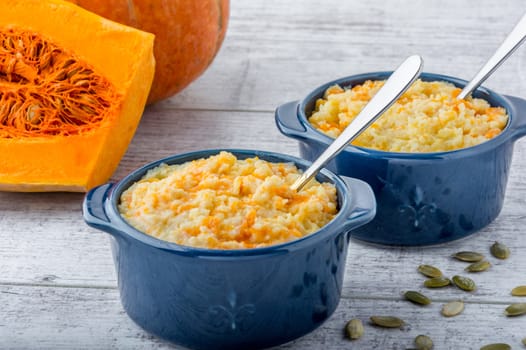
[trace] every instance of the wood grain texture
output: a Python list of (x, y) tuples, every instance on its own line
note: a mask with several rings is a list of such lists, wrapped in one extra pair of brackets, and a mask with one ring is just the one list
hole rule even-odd
[[(463, 1), (439, 0), (416, 2), (410, 0), (382, 1), (320, 1), (310, 0), (285, 2), (270, 0), (265, 2), (233, 0), (231, 25), (223, 47), (209, 70), (188, 88), (177, 96), (160, 104), (180, 108), (191, 108), (197, 105), (204, 109), (272, 110), (281, 103), (302, 98), (313, 88), (333, 79), (364, 72), (393, 70), (410, 54), (420, 54), (425, 62), (424, 71), (445, 74), (469, 80), (497, 47), (519, 19), (525, 6), (520, 0), (508, 0), (504, 5), (489, 1)], [(525, 69), (525, 48), (520, 48), (484, 85), (502, 93), (526, 96)]]
[[(280, 134), (274, 123), (274, 109), (282, 103), (300, 99), (316, 86), (342, 76), (371, 71), (392, 70), (408, 55), (418, 53), (425, 58), (425, 71), (470, 78), (500, 43), (525, 10), (523, 0), (509, 0), (504, 4), (487, 0), (372, 1), (256, 0), (232, 0), (230, 25), (224, 45), (210, 69), (189, 87), (175, 97), (147, 108), (138, 130), (112, 181), (116, 181), (141, 165), (173, 154), (207, 148), (253, 148), (298, 155), (297, 142)], [(436, 349), (477, 349), (490, 342), (507, 342), (514, 348), (521, 348), (520, 340), (526, 336), (526, 317), (506, 318), (502, 311), (508, 303), (524, 300), (510, 295), (511, 288), (526, 282), (526, 142), (522, 139), (516, 142), (504, 205), (501, 214), (492, 224), (466, 239), (431, 247), (384, 247), (351, 240), (340, 306), (326, 324), (309, 335), (275, 349), (408, 349), (417, 334), (427, 334), (433, 338)], [(107, 235), (89, 227), (83, 222), (81, 210), (83, 195), (66, 193), (0, 193), (0, 349), (172, 349), (177, 348), (145, 333), (129, 319), (121, 307)], [(486, 272), (468, 275), (476, 281), (478, 289), (470, 294), (453, 287), (428, 291), (422, 285), (424, 278), (415, 270), (419, 264), (434, 264), (448, 275), (463, 274), (466, 264), (451, 259), (450, 254), (461, 250), (475, 250), (486, 254), (493, 266)], [(505, 94), (526, 97), (526, 48), (520, 48), (484, 85)], [(372, 314), (395, 314), (409, 323), (403, 330), (383, 330), (366, 323)], [(352, 343), (343, 338), (343, 325), (349, 318), (361, 318), (366, 324), (364, 337)], [(458, 317), (445, 319), (438, 313), (443, 302), (458, 299), (466, 301), (466, 310)], [(429, 307), (421, 308), (402, 300), (401, 293), (409, 289), (422, 291), (434, 300)], [(508, 260), (497, 260), (490, 256), (489, 247), (496, 239), (508, 245), (512, 253)]]
[[(413, 339), (420, 334), (426, 334), (433, 339), (437, 349), (476, 349), (485, 344), (495, 342), (506, 342), (518, 349), (522, 335), (517, 330), (526, 328), (526, 318), (508, 318), (503, 315), (505, 305), (493, 303), (483, 304), (466, 301), (464, 312), (457, 316), (445, 319), (440, 313), (443, 302), (434, 300), (429, 306), (421, 307), (405, 301), (396, 301), (372, 297), (364, 298), (342, 299), (337, 310), (327, 322), (315, 331), (297, 340), (274, 349), (407, 349), (413, 345)], [(179, 349), (144, 332), (127, 317), (122, 310), (117, 291), (93, 288), (55, 288), (27, 286), (1, 286), (0, 291), (0, 302), (4, 305), (2, 319), (0, 323), (0, 344), (3, 349), (26, 349), (30, 348), (49, 349)], [(369, 317), (374, 315), (395, 315), (402, 318), (406, 324), (402, 329), (381, 329), (370, 324)], [(365, 333), (361, 339), (351, 342), (343, 337), (343, 327), (346, 321), (356, 317), (364, 322)]]

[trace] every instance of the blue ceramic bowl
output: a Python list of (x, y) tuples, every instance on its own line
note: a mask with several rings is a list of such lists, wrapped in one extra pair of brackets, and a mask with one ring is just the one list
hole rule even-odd
[[(194, 349), (255, 349), (273, 346), (295, 339), (319, 327), (333, 312), (339, 303), (350, 231), (370, 221), (375, 213), (374, 193), (364, 181), (338, 177), (326, 170), (321, 171), (317, 180), (335, 183), (338, 192), (339, 212), (336, 217), (319, 231), (295, 241), (263, 248), (240, 250), (212, 250), (183, 246), (160, 240), (136, 230), (124, 221), (117, 208), (121, 194), (148, 171), (161, 163), (176, 164), (217, 154), (220, 150), (205, 150), (171, 157), (154, 162), (135, 171), (116, 184), (106, 184), (92, 190), (86, 195), (83, 206), (84, 218), (89, 225), (109, 233), (122, 304), (129, 316), (148, 332), (170, 341)], [(257, 156), (270, 162), (292, 162), (304, 170), (310, 163), (294, 157), (268, 152), (241, 150), (228, 150), (241, 159)]]
[[(441, 243), (465, 237), (488, 225), (497, 217), (502, 207), (512, 156), (514, 142), (526, 133), (526, 101), (516, 97), (504, 96), (480, 87), (473, 95), (488, 101), (491, 105), (504, 107), (509, 115), (508, 125), (497, 137), (479, 145), (454, 151), (431, 153), (398, 153), (348, 146), (328, 164), (327, 168), (338, 174), (364, 180), (372, 186), (377, 202), (377, 214), (372, 222), (353, 232), (353, 237), (370, 242), (391, 245), (425, 245)], [(300, 155), (309, 161), (317, 158), (333, 139), (316, 130), (307, 120), (314, 108), (315, 102), (329, 86), (336, 84), (345, 87), (361, 84), (367, 80), (385, 80), (392, 72), (379, 72), (352, 76), (333, 81), (317, 88), (302, 100), (286, 103), (276, 109), (276, 125), (283, 134), (299, 141)], [(461, 88), (468, 82), (444, 75), (423, 73), (421, 79), (427, 81), (448, 81)]]

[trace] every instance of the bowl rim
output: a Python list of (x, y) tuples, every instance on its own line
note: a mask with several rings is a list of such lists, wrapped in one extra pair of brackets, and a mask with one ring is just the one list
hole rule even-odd
[(221, 148), (223, 149), (207, 149), (177, 154), (165, 157), (146, 164), (134, 170), (112, 186), (103, 204), (107, 215), (111, 223), (111, 229), (146, 245), (166, 251), (189, 256), (200, 256), (209, 258), (250, 257), (263, 255), (284, 254), (290, 251), (312, 246), (323, 240), (328, 240), (333, 236), (345, 230), (347, 218), (354, 206), (354, 197), (349, 195), (351, 191), (340, 177), (325, 168), (320, 171), (317, 177), (325, 181), (329, 181), (335, 185), (337, 190), (339, 210), (336, 216), (328, 223), (317, 231), (299, 238), (278, 244), (256, 248), (234, 249), (212, 249), (182, 245), (172, 242), (163, 240), (147, 234), (135, 228), (120, 215), (118, 208), (118, 204), (121, 194), (149, 170), (163, 163), (169, 164), (179, 164), (189, 161), (214, 155), (222, 151), (230, 152), (239, 157), (247, 158), (256, 156), (264, 160), (273, 159), (283, 162), (292, 162), (299, 168), (303, 170), (310, 165), (309, 161), (293, 156), (274, 152), (258, 150)]
[[(489, 140), (473, 146), (448, 151), (426, 152), (418, 153), (385, 151), (358, 146), (350, 145), (346, 146), (344, 150), (353, 153), (368, 155), (378, 158), (390, 158), (423, 160), (459, 158), (470, 156), (474, 153), (483, 152), (494, 149), (500, 145), (509, 141), (512, 135), (511, 127), (512, 123), (516, 117), (516, 111), (512, 103), (502, 95), (495, 92), (487, 88), (480, 86), (471, 94), (475, 97), (484, 99), (489, 102), (492, 106), (504, 107), (508, 115), (508, 121), (501, 133)], [(351, 85), (351, 81), (356, 81), (363, 82), (367, 80), (374, 80), (387, 79), (393, 71), (378, 71), (353, 75), (339, 78), (318, 86), (309, 93), (298, 103), (297, 112), (298, 119), (307, 132), (305, 133), (315, 133), (316, 139), (329, 145), (334, 139), (313, 127), (307, 118), (305, 111), (307, 104), (314, 102), (329, 87), (337, 84), (343, 87), (347, 87)], [(456, 86), (462, 88), (468, 83), (466, 80), (447, 75), (428, 72), (424, 72), (418, 77), (424, 81), (435, 81), (440, 80), (452, 83)], [(307, 135), (306, 140), (310, 139)]]

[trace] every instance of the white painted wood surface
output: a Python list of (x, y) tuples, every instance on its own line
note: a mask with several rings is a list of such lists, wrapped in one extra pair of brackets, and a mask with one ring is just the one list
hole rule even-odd
[[(470, 79), (526, 10), (525, 1), (455, 0), (397, 1), (232, 0), (229, 30), (224, 44), (214, 63), (199, 79), (177, 96), (148, 108), (135, 137), (113, 178), (117, 180), (140, 165), (171, 154), (206, 148), (254, 148), (298, 155), (296, 142), (281, 135), (274, 126), (273, 111), (281, 103), (301, 98), (313, 88), (329, 80), (363, 72), (394, 69), (406, 56), (417, 53), (424, 57), (426, 70)], [(342, 300), (335, 314), (318, 330), (278, 349), (411, 349), (415, 335), (426, 334), (433, 338), (436, 349), (476, 349), (491, 342), (507, 342), (515, 349), (525, 348), (520, 341), (526, 337), (526, 317), (506, 318), (502, 313), (507, 304), (526, 300), (509, 295), (512, 287), (526, 283), (526, 141), (518, 140), (516, 147), (503, 210), (494, 223), (467, 239), (433, 247), (403, 248), (374, 246), (353, 240), (350, 248)], [(120, 304), (107, 235), (88, 227), (81, 218), (82, 194), (58, 193), (0, 193), (0, 349), (178, 349), (145, 333), (128, 318)], [(422, 262), (436, 265), (449, 275), (462, 272), (465, 265), (449, 258), (454, 251), (477, 250), (489, 254), (489, 246), (496, 240), (506, 243), (513, 253), (505, 262), (488, 257), (494, 265), (489, 271), (472, 276), (480, 287), (472, 294), (452, 288), (428, 291), (422, 288), (423, 277), (415, 271)], [(497, 91), (526, 98), (526, 48), (520, 48), (484, 85)], [(402, 331), (373, 328), (367, 321), (372, 314), (392, 314), (404, 318), (408, 324)], [(366, 322), (364, 337), (354, 342), (343, 339), (343, 324), (350, 318), (360, 318)], [(424, 308), (403, 301), (400, 292), (410, 289), (425, 291), (435, 302)], [(466, 302), (466, 310), (459, 317), (445, 318), (439, 314), (442, 303), (460, 298)]]

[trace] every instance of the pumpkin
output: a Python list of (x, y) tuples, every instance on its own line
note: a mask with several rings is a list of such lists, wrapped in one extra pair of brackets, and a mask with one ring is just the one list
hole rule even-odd
[(203, 73), (213, 60), (223, 41), (227, 27), (229, 12), (229, 0), (224, 0), (69, 0), (79, 5), (106, 18), (156, 34), (154, 52), (156, 60), (156, 71), (154, 80), (147, 103), (152, 103), (171, 96), (180, 91)]
[(110, 21), (68, 2), (60, 0), (2, 0), (0, 7), (0, 190), (15, 191), (85, 191), (108, 180), (128, 147), (142, 114), (153, 78), (155, 66), (153, 54), (154, 35)]

